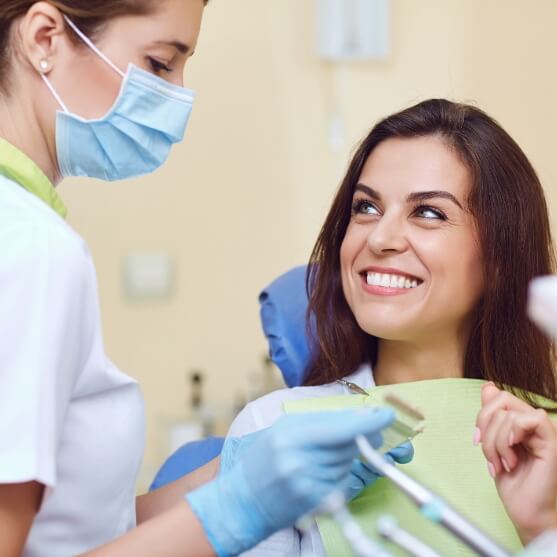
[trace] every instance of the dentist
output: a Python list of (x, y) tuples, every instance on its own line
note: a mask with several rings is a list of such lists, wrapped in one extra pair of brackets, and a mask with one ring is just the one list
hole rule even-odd
[(376, 477), (356, 460), (355, 435), (366, 434), (377, 447), (381, 442), (380, 431), (393, 420), (390, 412), (325, 414), (286, 417), (271, 428), (225, 445), (217, 478), (208, 484), (202, 471), (186, 477), (165, 488), (136, 499), (134, 487), (143, 449), (144, 426), (142, 398), (137, 384), (114, 366), (104, 353), (93, 261), (85, 243), (65, 221), (66, 210), (54, 186), (67, 176), (84, 176), (112, 181), (152, 172), (164, 163), (173, 145), (183, 139), (194, 96), (181, 85), (184, 67), (196, 46), (205, 0), (3, 0), (0, 4), (0, 553), (3, 557), (142, 556), (232, 555), (242, 552), (278, 530), (290, 525), (336, 488), (352, 495)]

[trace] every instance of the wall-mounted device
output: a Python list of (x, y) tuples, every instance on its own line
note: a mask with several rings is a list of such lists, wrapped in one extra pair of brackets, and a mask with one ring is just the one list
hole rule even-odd
[(390, 29), (391, 11), (390, 0), (316, 0), (318, 53), (321, 58), (332, 62), (355, 61), (386, 58), (390, 51)]

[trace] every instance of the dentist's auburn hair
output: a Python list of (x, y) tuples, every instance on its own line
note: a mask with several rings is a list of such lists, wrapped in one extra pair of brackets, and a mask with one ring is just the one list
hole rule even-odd
[(472, 186), (468, 201), (469, 208), (475, 219), (479, 235), (485, 287), (481, 300), (474, 310), (474, 320), (463, 363), (464, 377), (490, 380), (499, 385), (511, 386), (514, 392), (525, 390), (542, 395), (552, 400), (557, 400), (553, 345), (528, 319), (526, 313), (528, 283), (533, 277), (555, 272), (555, 260), (546, 201), (538, 176), (522, 150), (498, 123), (478, 108), (441, 99), (431, 99), (383, 119), (375, 126), (357, 149), (323, 226), (311, 256), (307, 279), (309, 297), (308, 322), (313, 323), (310, 333), (314, 339), (313, 358), (306, 375), (305, 385), (325, 384), (352, 373), (363, 363), (376, 364), (378, 340), (360, 329), (344, 297), (340, 269), (340, 250), (351, 216), (353, 195), (366, 160), (378, 145), (389, 138), (412, 138), (437, 135), (459, 156), (471, 173)]
[[(79, 29), (92, 39), (97, 35), (110, 20), (123, 16), (138, 15), (147, 15), (155, 11), (157, 7), (161, 5), (162, 0), (45, 0), (50, 4), (72, 19)], [(12, 30), (14, 22), (25, 15), (32, 6), (37, 3), (37, 0), (0, 0), (0, 90), (6, 93), (7, 85), (7, 80), (13, 49), (11, 48)], [(72, 30), (68, 28), (68, 33), (78, 47), (82, 47), (83, 43)], [(203, 0), (205, 6), (210, 0)]]

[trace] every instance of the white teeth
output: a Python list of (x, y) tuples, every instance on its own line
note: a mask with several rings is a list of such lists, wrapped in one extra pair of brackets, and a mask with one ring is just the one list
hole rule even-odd
[(368, 273), (366, 278), (367, 282), (368, 285), (379, 286), (381, 283), (381, 275), (377, 273)]
[(391, 274), (384, 274), (372, 272), (366, 273), (366, 281), (368, 285), (385, 287), (386, 288), (391, 288), (410, 289), (417, 288), (419, 284), (418, 280), (414, 279), (410, 279), (403, 276)]

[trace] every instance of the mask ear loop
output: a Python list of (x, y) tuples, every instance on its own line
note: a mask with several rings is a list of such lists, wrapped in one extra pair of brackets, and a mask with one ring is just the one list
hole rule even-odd
[(41, 76), (45, 84), (48, 88), (54, 97), (65, 113), (69, 113), (69, 111), (67, 107), (51, 83), (44, 73), (41, 73)]
[[(87, 46), (119, 75), (123, 79), (125, 79), (125, 73), (120, 70), (86, 35), (82, 32), (68, 16), (64, 15), (64, 19), (70, 27)], [(46, 67), (41, 69), (41, 76), (44, 82), (58, 103), (65, 113), (71, 113), (46, 75)]]
[(91, 40), (91, 39), (84, 34), (75, 24), (68, 16), (64, 15), (64, 18), (67, 23), (85, 44), (117, 73), (124, 79), (126, 74), (120, 70)]

